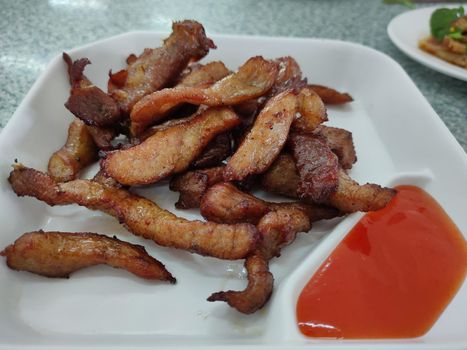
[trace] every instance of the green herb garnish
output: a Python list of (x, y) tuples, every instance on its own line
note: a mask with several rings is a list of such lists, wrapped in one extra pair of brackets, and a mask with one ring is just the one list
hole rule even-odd
[(452, 25), (453, 22), (464, 15), (464, 9), (461, 5), (461, 7), (452, 9), (444, 8), (438, 9), (435, 11), (433, 13), (430, 20), (430, 24), (431, 32), (432, 36), (441, 41), (445, 36), (449, 36), (455, 38), (462, 34), (457, 28), (453, 28)]

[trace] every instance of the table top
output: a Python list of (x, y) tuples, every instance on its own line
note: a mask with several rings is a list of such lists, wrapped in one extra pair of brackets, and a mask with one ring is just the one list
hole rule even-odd
[(405, 6), (384, 4), (382, 0), (355, 0), (349, 1), (327, 0), (297, 0), (285, 1), (263, 0), (169, 0), (161, 1), (139, 0), (135, 1), (117, 0), (56, 0), (18, 1), (0, 0), (0, 82), (0, 127), (4, 127), (23, 98), (38, 76), (54, 56), (71, 48), (128, 31), (139, 30), (169, 31), (172, 20), (195, 19), (203, 23), (208, 34), (232, 34), (329, 38), (357, 42), (374, 48), (387, 54), (400, 63), (465, 150), (467, 150), (467, 83), (444, 75), (427, 68), (407, 57), (392, 44), (386, 32), (387, 25), (393, 17), (408, 10)]

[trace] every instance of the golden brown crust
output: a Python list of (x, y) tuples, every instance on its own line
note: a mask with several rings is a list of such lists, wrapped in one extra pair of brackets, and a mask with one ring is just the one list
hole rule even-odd
[(211, 39), (207, 38), (203, 27), (200, 23), (193, 21), (186, 20), (181, 22), (174, 22), (172, 26), (172, 33), (165, 41), (162, 47), (154, 49), (145, 49), (143, 53), (135, 59), (131, 59), (127, 68), (123, 71), (117, 72), (115, 77), (111, 74), (108, 85), (109, 91), (117, 102), (123, 114), (129, 115), (133, 106), (144, 96), (167, 86), (177, 78), (179, 74), (183, 71), (189, 62), (198, 60), (205, 56), (211, 48), (216, 48)]
[(11, 269), (27, 271), (48, 277), (63, 277), (68, 278), (71, 273), (86, 267), (102, 264), (126, 270), (141, 278), (152, 280), (161, 280), (175, 283), (175, 279), (165, 268), (163, 264), (149, 255), (143, 246), (131, 244), (118, 239), (92, 233), (47, 232), (37, 231), (23, 234), (15, 242), (4, 249), (0, 254), (7, 257), (7, 264)]
[(53, 153), (48, 162), (48, 173), (55, 181), (62, 182), (73, 180), (77, 177), (79, 171), (96, 160), (97, 160), (97, 148), (90, 134), (86, 125), (80, 119), (74, 119), (70, 124), (68, 130), (68, 134), (66, 142), (59, 150)]
[(238, 189), (231, 183), (218, 183), (210, 187), (203, 196), (200, 205), (201, 214), (208, 220), (220, 223), (227, 223), (231, 224), (245, 222), (257, 224), (261, 218), (269, 212), (281, 209), (295, 209), (303, 211), (308, 217), (311, 222), (323, 219), (330, 219), (339, 215), (339, 211), (334, 208), (321, 205), (316, 205), (297, 202), (293, 202), (275, 203), (264, 201), (250, 194), (243, 192)]
[(107, 174), (122, 184), (127, 185), (137, 185), (154, 183), (173, 174), (182, 172), (188, 168), (193, 160), (197, 158), (212, 139), (217, 135), (231, 129), (241, 122), (233, 111), (226, 107), (208, 109), (183, 123), (171, 127), (156, 133), (137, 146), (124, 150), (115, 151), (107, 155), (101, 164)]
[(359, 211), (365, 212), (378, 210), (385, 207), (396, 193), (396, 190), (390, 188), (382, 187), (376, 184), (368, 184), (360, 185), (352, 179), (342, 170), (340, 169), (338, 179), (338, 188), (329, 198), (328, 203), (333, 206), (338, 208), (344, 212), (348, 212), (349, 213)]
[(336, 90), (326, 86), (314, 84), (311, 84), (307, 86), (318, 94), (318, 95), (325, 104), (332, 105), (338, 105), (348, 103), (353, 101), (352, 96), (347, 93), (342, 93)]
[(152, 240), (159, 245), (181, 249), (223, 259), (238, 259), (243, 258), (255, 248), (258, 235), (257, 230), (251, 224), (222, 225), (210, 222), (190, 221), (176, 216), (168, 211), (162, 209), (153, 202), (122, 189), (105, 186), (99, 183), (87, 180), (75, 180), (64, 183), (56, 183), (46, 174), (17, 164), (8, 179), (13, 189), (18, 196), (32, 196), (51, 205), (77, 204), (93, 210), (100, 210), (116, 218), (133, 234)]
[[(344, 170), (339, 170), (338, 175), (338, 185), (336, 190), (329, 198), (326, 204), (334, 207), (345, 213), (349, 213), (359, 211), (374, 211), (385, 207), (396, 193), (395, 189), (383, 187), (375, 184), (370, 184), (360, 185), (349, 177)], [(287, 154), (282, 154), (268, 171), (262, 177), (262, 186), (269, 192), (280, 194), (293, 198), (299, 198), (297, 190), (300, 179), (293, 157)]]
[(306, 133), (311, 133), (322, 123), (328, 120), (325, 105), (321, 99), (314, 91), (306, 87), (301, 89), (298, 96), (298, 113), (291, 127), (296, 131)]
[(339, 166), (337, 157), (331, 150), (323, 140), (316, 136), (299, 134), (291, 134), (289, 138), (289, 144), (293, 154), (300, 179), (298, 185), (297, 192), (300, 198), (310, 198), (312, 202), (321, 203), (325, 203), (331, 194), (336, 191), (338, 183), (338, 174)]
[(252, 128), (243, 141), (240, 146), (228, 162), (224, 174), (224, 181), (242, 180), (251, 174), (259, 174), (265, 172), (285, 145), (293, 119), (294, 119), (297, 105), (297, 95), (292, 91), (286, 91), (270, 99), (257, 118)]
[(208, 188), (216, 183), (223, 181), (223, 177), (224, 165), (212, 168), (190, 171), (172, 178), (169, 185), (170, 190), (180, 192), (179, 200), (175, 204), (175, 208), (180, 209), (199, 208), (201, 199)]
[(108, 95), (96, 86), (85, 77), (83, 73), (86, 65), (91, 63), (86, 57), (73, 62), (68, 54), (63, 53), (63, 58), (67, 64), (70, 82), (72, 86), (69, 98), (65, 104), (65, 107), (78, 118), (82, 120), (88, 125), (101, 126), (101, 127), (112, 126), (121, 120), (121, 116), (120, 111), (115, 101)]
[(231, 73), (224, 63), (220, 61), (215, 61), (204, 65), (198, 64), (193, 67), (188, 74), (184, 76), (176, 86), (181, 87), (208, 87), (227, 76)]
[(273, 62), (258, 56), (249, 59), (237, 72), (226, 77), (207, 88), (183, 86), (157, 91), (143, 98), (136, 104), (131, 112), (131, 131), (133, 135), (137, 136), (143, 132), (149, 125), (154, 124), (162, 119), (176, 106), (182, 103), (191, 103), (197, 105), (219, 106), (224, 105), (234, 105), (239, 103), (262, 95), (268, 91), (274, 82), (277, 72), (277, 65)]

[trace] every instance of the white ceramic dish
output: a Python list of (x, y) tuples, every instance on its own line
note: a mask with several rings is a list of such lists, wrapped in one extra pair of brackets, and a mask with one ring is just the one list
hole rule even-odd
[[(391, 40), (400, 50), (413, 59), (426, 66), (439, 72), (455, 78), (467, 81), (467, 70), (447, 62), (418, 48), (418, 42), (422, 39), (428, 37), (430, 33), (429, 23), (431, 15), (436, 8), (445, 7), (452, 8), (461, 6), (458, 3), (456, 4), (444, 4), (441, 6), (428, 7), (409, 11), (401, 14), (392, 19), (387, 28), (388, 34)], [(463, 8), (467, 8), (465, 4)]]
[[(310, 339), (301, 335), (295, 323), (295, 304), (300, 290), (315, 270), (360, 216), (355, 214), (344, 219), (315, 225), (310, 234), (301, 234), (295, 243), (284, 250), (281, 257), (270, 262), (275, 278), (275, 292), (267, 307), (251, 316), (241, 315), (223, 303), (210, 303), (205, 300), (213, 291), (243, 288), (242, 261), (226, 262), (160, 247), (127, 233), (113, 218), (75, 206), (52, 208), (32, 198), (17, 198), (6, 181), (14, 159), (34, 168), (45, 170), (49, 155), (63, 144), (71, 115), (63, 106), (69, 90), (65, 67), (60, 57), (55, 57), (37, 81), (0, 135), (0, 221), (2, 225), (0, 248), (12, 242), (22, 233), (31, 230), (91, 231), (116, 235), (125, 240), (145, 245), (150, 254), (160, 259), (178, 279), (177, 285), (144, 282), (125, 272), (105, 267), (95, 267), (76, 272), (69, 280), (51, 279), (9, 270), (2, 260), (0, 267), (0, 349), (101, 348), (213, 347), (246, 348), (303, 348), (312, 344), (313, 348), (395, 348), (465, 348), (467, 344), (465, 328), (467, 311), (467, 289), (465, 284), (430, 332), (421, 338), (404, 340), (348, 341)], [(467, 233), (466, 198), (467, 159), (463, 150), (401, 67), (386, 55), (361, 45), (332, 40), (222, 36), (213, 36), (218, 48), (210, 53), (206, 60), (222, 59), (233, 70), (253, 54), (271, 57), (291, 55), (299, 61), (305, 75), (312, 81), (350, 92), (356, 101), (351, 104), (329, 108), (330, 124), (346, 128), (353, 132), (359, 161), (350, 173), (355, 179), (388, 185), (411, 183), (421, 186), (434, 195), (463, 232)], [(87, 77), (105, 87), (108, 69), (116, 70), (122, 67), (127, 54), (141, 52), (144, 47), (158, 46), (163, 33), (134, 32), (104, 40), (69, 52), (73, 58), (88, 57), (93, 62), (86, 70)], [(140, 191), (163, 207), (188, 218), (198, 218), (196, 211), (176, 211), (173, 204), (178, 196), (163, 185)]]

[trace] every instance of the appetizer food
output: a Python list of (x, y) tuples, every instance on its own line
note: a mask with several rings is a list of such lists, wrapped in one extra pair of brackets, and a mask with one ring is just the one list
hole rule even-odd
[(419, 48), (448, 62), (467, 69), (467, 15), (464, 15), (464, 8), (462, 7), (452, 9), (446, 8), (437, 9), (432, 15), (430, 21), (431, 36), (421, 40), (419, 43)]
[[(297, 61), (289, 56), (276, 58), (252, 57), (233, 72), (220, 61), (200, 64), (196, 62), (216, 46), (206, 35), (201, 24), (193, 21), (173, 23), (173, 31), (160, 48), (147, 49), (140, 55), (130, 54), (126, 60), (127, 68), (110, 74), (107, 93), (97, 87), (83, 74), (88, 58), (74, 60), (64, 53), (71, 85), (67, 107), (76, 117), (71, 124), (65, 145), (50, 158), (48, 174), (16, 163), (8, 179), (17, 196), (31, 196), (52, 206), (75, 204), (113, 216), (130, 232), (164, 246), (222, 259), (245, 259), (244, 265), (248, 274), (248, 285), (245, 290), (215, 292), (208, 301), (224, 301), (241, 313), (252, 313), (264, 306), (272, 294), (274, 279), (269, 269), (269, 261), (279, 256), (282, 247), (292, 243), (298, 233), (309, 231), (313, 222), (344, 215), (351, 212), (376, 210), (385, 206), (395, 194), (394, 190), (373, 184), (359, 185), (347, 174), (357, 159), (350, 131), (321, 125), (328, 120), (326, 104), (340, 104), (352, 102), (352, 96), (321, 85), (309, 84)], [(124, 268), (143, 277), (173, 281), (171, 275), (141, 248), (101, 235), (85, 233), (35, 233), (25, 234), (3, 252), (10, 267), (50, 276), (65, 276), (80, 268), (102, 263)], [(161, 208), (153, 201), (133, 193), (130, 186), (149, 185), (168, 179), (170, 189), (180, 192), (177, 209), (198, 208), (207, 221), (189, 221)], [(250, 193), (260, 188), (296, 199), (288, 203), (267, 202)], [(101, 168), (92, 179), (79, 179), (80, 170), (97, 160)]]
[(55, 277), (68, 278), (70, 274), (80, 269), (95, 265), (104, 264), (117, 268), (124, 269), (143, 279), (168, 281), (175, 284), (175, 279), (160, 262), (149, 255), (143, 246), (131, 244), (118, 239), (92, 233), (45, 232), (38, 231), (24, 234), (0, 253), (7, 258), (7, 265), (14, 270), (22, 270), (49, 277)]

